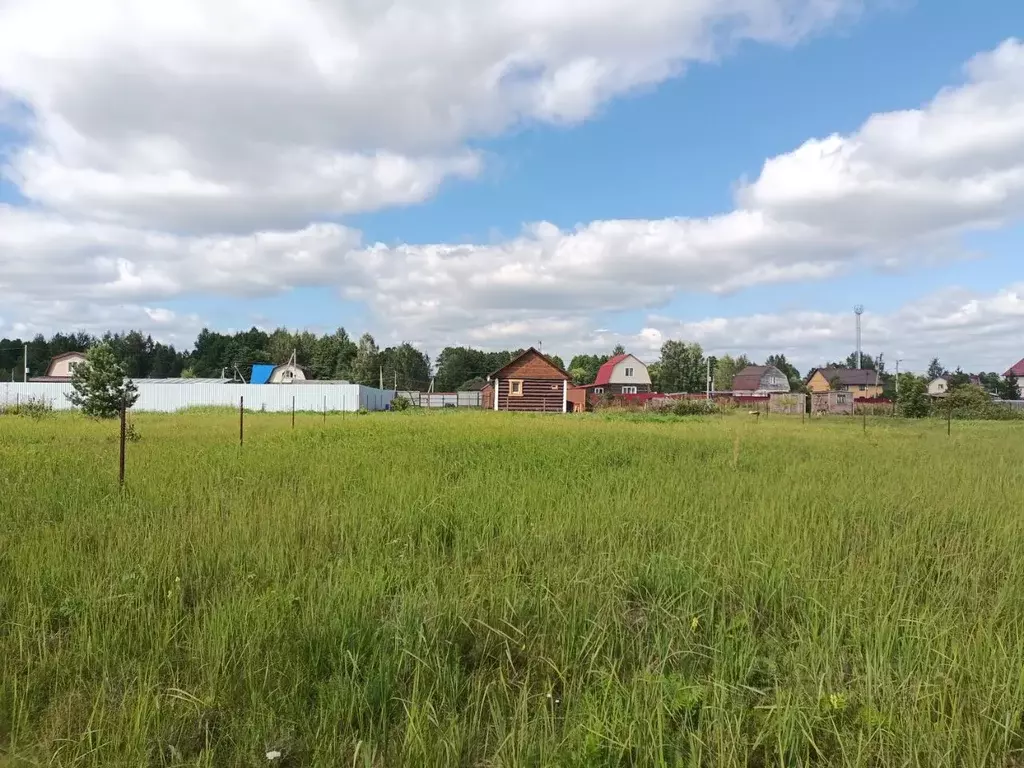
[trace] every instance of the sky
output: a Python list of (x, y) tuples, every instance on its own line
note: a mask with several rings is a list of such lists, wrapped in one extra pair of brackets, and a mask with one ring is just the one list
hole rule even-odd
[(137, 328), (185, 348), (203, 326), (226, 332), (251, 327), (372, 332), (382, 346), (409, 341), (433, 355), (449, 344), (499, 349), (538, 345), (565, 358), (623, 347), (651, 361), (667, 338), (697, 341), (711, 354), (784, 355), (803, 369), (844, 357), (855, 347), (854, 305), (863, 305), (864, 350), (921, 371), (936, 356), (949, 368), (1002, 371), (1024, 356), (1024, 9), (1017, 0), (414, 0), (181, 0), (172, 4), (133, 0), (0, 0), (0, 337)]

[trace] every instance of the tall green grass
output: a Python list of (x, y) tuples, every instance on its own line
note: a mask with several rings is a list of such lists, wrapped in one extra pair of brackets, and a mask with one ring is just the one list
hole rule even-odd
[(459, 412), (318, 418), (248, 414), (244, 449), (238, 447), (235, 415), (138, 416), (139, 442), (129, 445), (126, 488), (118, 492), (116, 426), (76, 418), (0, 420), (0, 766), (791, 766), (1007, 766), (1024, 764), (1024, 442), (1017, 424), (945, 424), (834, 420), (733, 417), (658, 421)]

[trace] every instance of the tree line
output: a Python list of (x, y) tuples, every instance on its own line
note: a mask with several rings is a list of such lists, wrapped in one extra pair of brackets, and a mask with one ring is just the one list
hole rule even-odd
[[(101, 338), (83, 333), (56, 333), (47, 339), (40, 334), (29, 340), (0, 338), (0, 381), (22, 379), (22, 347), (27, 343), (30, 377), (44, 374), (51, 358), (64, 352), (85, 351), (99, 342), (107, 343), (128, 377), (140, 379), (181, 377), (226, 378), (249, 382), (253, 365), (263, 363), (284, 364), (294, 357), (310, 378), (321, 380), (344, 380), (364, 385), (422, 392), (433, 386), (437, 392), (481, 389), (487, 377), (519, 355), (523, 350), (484, 351), (468, 347), (445, 347), (433, 361), (409, 342), (381, 349), (370, 333), (354, 339), (343, 327), (323, 335), (280, 328), (270, 332), (255, 328), (228, 335), (203, 328), (189, 352), (158, 342), (138, 331), (104, 334)], [(700, 344), (668, 339), (661, 347), (659, 360), (648, 365), (654, 392), (700, 392), (706, 389), (709, 366), (715, 391), (729, 391), (735, 376), (744, 368), (757, 362), (745, 355), (706, 356)], [(620, 344), (607, 354), (574, 355), (567, 366), (559, 356), (548, 356), (551, 361), (568, 372), (577, 385), (593, 384), (602, 365), (614, 356), (626, 352)], [(877, 371), (885, 396), (895, 397), (896, 378), (888, 369), (883, 355), (862, 354), (860, 367)], [(782, 353), (767, 357), (763, 364), (775, 366), (786, 375), (794, 392), (805, 390), (802, 374)], [(977, 378), (983, 388), (1008, 400), (1015, 388), (996, 373), (980, 373)], [(959, 370), (949, 374), (937, 359), (933, 359), (926, 374), (928, 380), (945, 375), (954, 384), (971, 383), (971, 375)], [(856, 368), (856, 352), (843, 359), (817, 367)]]

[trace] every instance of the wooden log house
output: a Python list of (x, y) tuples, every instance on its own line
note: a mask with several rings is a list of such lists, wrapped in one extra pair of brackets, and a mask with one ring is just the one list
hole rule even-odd
[(483, 390), (483, 407), (499, 411), (567, 413), (567, 396), (570, 385), (570, 376), (536, 349), (531, 347), (502, 368), (488, 376), (488, 384)]

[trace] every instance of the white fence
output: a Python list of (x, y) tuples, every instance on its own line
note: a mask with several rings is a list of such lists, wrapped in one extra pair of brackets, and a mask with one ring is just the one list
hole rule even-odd
[[(394, 391), (380, 390), (359, 385), (275, 384), (258, 385), (193, 383), (148, 383), (144, 380), (135, 380), (140, 395), (132, 410), (170, 413), (192, 407), (220, 406), (237, 408), (243, 396), (245, 410), (276, 412), (290, 412), (293, 407), (298, 411), (334, 411), (383, 410), (388, 407), (394, 395)], [(0, 405), (13, 405), (28, 398), (44, 399), (56, 410), (71, 410), (72, 406), (65, 395), (73, 391), (70, 383), (31, 383), (0, 383)]]
[(482, 407), (482, 393), (478, 391), (468, 391), (453, 393), (427, 393), (411, 391), (399, 391), (398, 395), (407, 399), (415, 406), (430, 408), (457, 407)]

